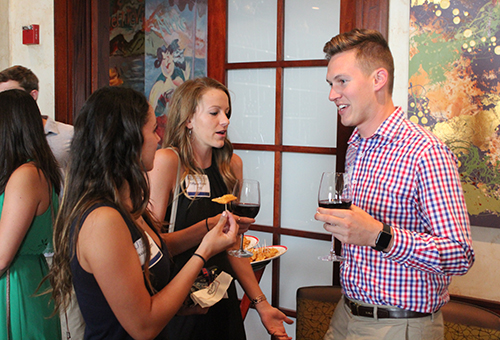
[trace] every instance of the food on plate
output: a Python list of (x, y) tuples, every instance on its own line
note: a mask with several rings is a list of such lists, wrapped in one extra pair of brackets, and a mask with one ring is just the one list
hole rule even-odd
[(231, 194), (227, 194), (213, 199), (211, 200), (213, 201), (220, 204), (226, 204), (237, 199), (237, 197)]
[(243, 242), (243, 249), (247, 249), (250, 244), (250, 239), (249, 239), (246, 237), (244, 237)]
[(252, 262), (260, 261), (272, 258), (278, 255), (279, 253), (278, 249), (271, 247), (263, 247), (254, 249), (249, 250), (253, 253), (253, 255), (250, 259), (251, 263)]

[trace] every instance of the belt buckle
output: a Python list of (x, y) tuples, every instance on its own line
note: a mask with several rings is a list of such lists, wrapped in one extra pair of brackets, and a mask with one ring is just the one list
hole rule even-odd
[(349, 304), (351, 311), (353, 315), (359, 316), (359, 307), (360, 305), (356, 302), (349, 300)]
[(359, 306), (361, 306), (357, 303), (355, 303), (356, 311), (356, 315), (360, 316), (358, 315), (360, 315), (359, 312)]

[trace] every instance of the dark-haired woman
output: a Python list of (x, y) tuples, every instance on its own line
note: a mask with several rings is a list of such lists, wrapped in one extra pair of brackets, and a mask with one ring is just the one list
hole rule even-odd
[(0, 92), (0, 257), (0, 339), (56, 339), (61, 337), (59, 317), (50, 318), (54, 307), (49, 304), (50, 296), (37, 294), (50, 288), (47, 281), (37, 290), (43, 278), (48, 272), (48, 267), (43, 253), (51, 248), (53, 220), (57, 214), (58, 198), (56, 194), (60, 189), (61, 181), (57, 163), (46, 141), (39, 109), (34, 99), (25, 91), (16, 89)]
[(236, 237), (236, 223), (230, 214), (223, 216), (213, 233), (207, 234), (186, 266), (171, 280), (169, 253), (159, 234), (159, 227), (148, 210), (149, 189), (146, 171), (151, 170), (158, 141), (154, 112), (143, 95), (135, 90), (116, 87), (106, 87), (93, 92), (75, 120), (75, 132), (71, 147), (70, 165), (67, 174), (63, 200), (54, 233), (54, 260), (51, 268), (50, 279), (54, 288), (53, 295), (58, 307), (66, 306), (72, 282), (86, 324), (85, 339), (166, 339), (164, 328), (171, 318), (176, 314), (186, 298), (195, 279), (206, 261), (213, 255), (234, 244)]

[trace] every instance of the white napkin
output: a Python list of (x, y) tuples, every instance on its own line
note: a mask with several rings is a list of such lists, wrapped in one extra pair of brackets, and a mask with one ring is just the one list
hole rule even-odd
[(199, 304), (203, 308), (212, 306), (218, 302), (223, 298), (227, 298), (227, 290), (229, 286), (233, 279), (231, 275), (223, 271), (217, 276), (217, 277), (207, 288), (199, 290), (190, 294), (191, 298), (195, 304)]

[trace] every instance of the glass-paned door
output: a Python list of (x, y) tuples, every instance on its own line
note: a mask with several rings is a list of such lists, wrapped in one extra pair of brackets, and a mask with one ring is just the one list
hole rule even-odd
[[(328, 285), (332, 283), (333, 264), (319, 261), (317, 257), (329, 249), (328, 236), (320, 223), (313, 218), (317, 205), (317, 193), (321, 172), (334, 170), (336, 165), (337, 121), (336, 106), (328, 101), (329, 87), (325, 80), (327, 63), (322, 50), (325, 43), (339, 33), (340, 0), (305, 0), (269, 1), (229, 0), (227, 4), (227, 48), (226, 83), (232, 95), (233, 112), (228, 136), (235, 146), (235, 151), (243, 160), (245, 177), (257, 179), (261, 182), (261, 211), (256, 219), (256, 224), (247, 234), (259, 237), (261, 245), (284, 245), (289, 249), (280, 259), (267, 266), (260, 283), (265, 294), (273, 303), (294, 317), (296, 289), (302, 286), (315, 285)], [(245, 321), (248, 339), (264, 339), (269, 337), (262, 325), (255, 310), (250, 310)], [(287, 326), (288, 335), (295, 336), (295, 325)]]

